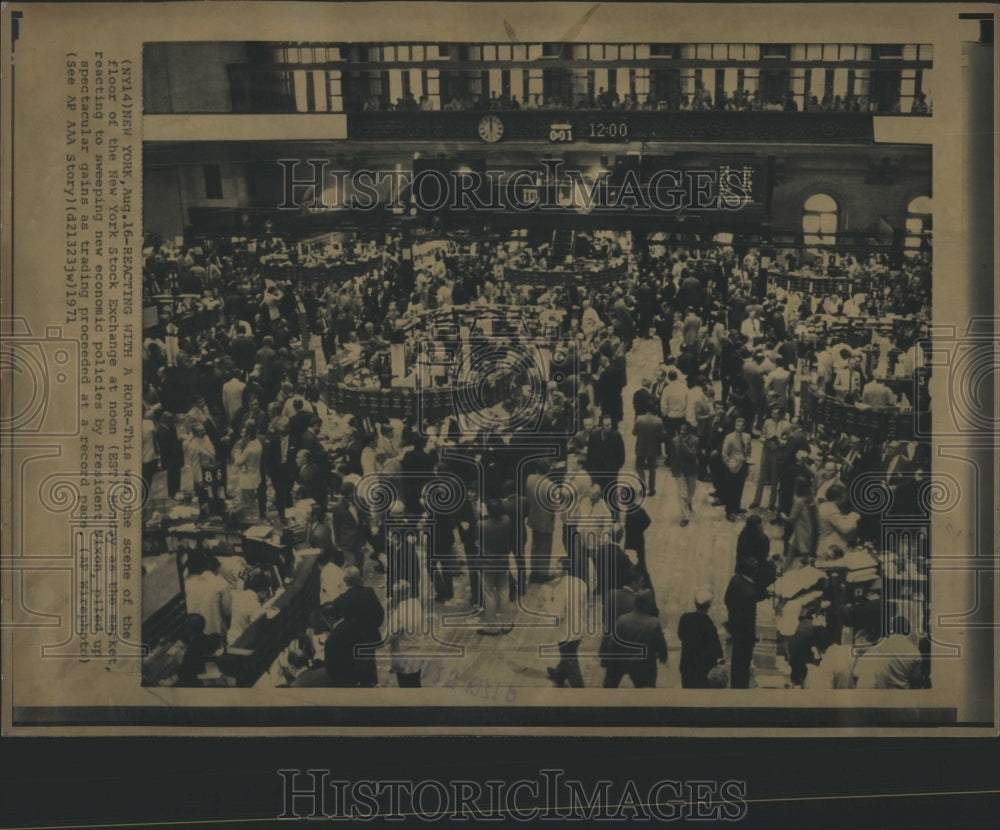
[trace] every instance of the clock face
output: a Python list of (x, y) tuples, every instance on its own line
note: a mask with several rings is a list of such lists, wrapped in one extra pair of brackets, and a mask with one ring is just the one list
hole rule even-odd
[(478, 133), (481, 139), (486, 142), (493, 143), (498, 141), (503, 137), (504, 128), (502, 120), (497, 115), (486, 115), (480, 121), (478, 127)]

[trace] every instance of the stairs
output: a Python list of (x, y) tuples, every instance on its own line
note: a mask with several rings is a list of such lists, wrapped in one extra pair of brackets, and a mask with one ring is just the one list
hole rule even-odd
[(762, 602), (758, 607), (757, 642), (753, 657), (753, 685), (759, 688), (784, 689), (789, 680), (790, 668), (783, 656), (779, 654), (777, 630), (769, 602)]
[(552, 254), (550, 265), (563, 264), (572, 257), (575, 240), (575, 230), (554, 230), (552, 238)]

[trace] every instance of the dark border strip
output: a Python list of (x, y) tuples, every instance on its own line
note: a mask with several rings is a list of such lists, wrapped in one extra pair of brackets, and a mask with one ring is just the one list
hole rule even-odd
[(476, 727), (530, 728), (534, 727), (647, 728), (676, 727), (717, 728), (721, 727), (814, 728), (985, 726), (990, 724), (959, 724), (955, 707), (864, 707), (849, 709), (761, 707), (675, 707), (661, 706), (633, 707), (455, 707), (410, 705), (395, 707), (338, 707), (334, 706), (250, 707), (14, 707), (13, 727), (72, 726), (256, 727), (362, 727), (369, 728), (402, 727), (435, 728)]

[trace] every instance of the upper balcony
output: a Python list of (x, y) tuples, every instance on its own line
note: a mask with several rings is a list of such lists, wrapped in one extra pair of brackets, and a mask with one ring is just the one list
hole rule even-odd
[(819, 112), (831, 114), (930, 115), (931, 109), (932, 50), (927, 44), (590, 44), (582, 43), (530, 44), (444, 43), (426, 44), (150, 43), (145, 49), (146, 114), (240, 113), (245, 114), (386, 112), (520, 110), (627, 112)]

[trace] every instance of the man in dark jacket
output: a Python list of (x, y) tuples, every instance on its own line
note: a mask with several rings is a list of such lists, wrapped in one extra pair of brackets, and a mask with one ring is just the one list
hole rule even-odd
[(285, 509), (291, 506), (291, 491), (293, 478), (295, 474), (294, 446), (291, 442), (287, 420), (283, 418), (276, 418), (272, 423), (263, 444), (263, 450), (261, 463), (262, 477), (262, 486), (266, 487), (266, 478), (270, 478), (275, 492), (275, 503), (280, 521), (285, 522)]
[(325, 648), (326, 671), (334, 686), (352, 686), (373, 687), (377, 685), (377, 673), (374, 650), (381, 640), (380, 629), (385, 617), (384, 609), (373, 588), (362, 585), (361, 573), (358, 568), (351, 566), (344, 569), (344, 584), (348, 587), (341, 595), (323, 607), (324, 616), (332, 626)]
[(401, 466), (404, 479), (404, 498), (407, 512), (411, 514), (420, 514), (422, 510), (420, 500), (425, 483), (432, 478), (435, 460), (434, 455), (426, 451), (427, 439), (422, 435), (415, 435), (412, 440), (412, 448), (402, 455)]
[(309, 451), (304, 449), (297, 452), (296, 459), (298, 470), (295, 482), (298, 490), (299, 497), (305, 499), (313, 499), (316, 506), (316, 516), (321, 521), (325, 515), (328, 495), (326, 475), (313, 458)]
[[(632, 433), (635, 437), (635, 447), (636, 469), (650, 496), (655, 495), (656, 489), (656, 467), (664, 436), (664, 429), (663, 420), (657, 415), (651, 412), (639, 414), (638, 409)], [(648, 480), (646, 475), (648, 470)]]
[(623, 417), (623, 404), (622, 391), (626, 384), (624, 375), (619, 365), (609, 359), (606, 355), (601, 355), (601, 369), (595, 384), (595, 395), (603, 415), (611, 418), (612, 425), (616, 427)]
[(610, 414), (604, 414), (601, 418), (601, 423), (600, 427), (592, 431), (588, 439), (585, 468), (589, 474), (618, 474), (625, 462), (625, 448), (623, 439), (619, 432), (614, 428)]
[(756, 624), (757, 604), (763, 597), (754, 576), (757, 565), (757, 560), (748, 555), (740, 563), (740, 572), (733, 575), (726, 590), (725, 601), (728, 613), (728, 628), (732, 641), (731, 672), (731, 688), (750, 688), (750, 670), (756, 638)]
[(355, 484), (346, 481), (341, 488), (341, 497), (330, 512), (336, 544), (344, 552), (346, 564), (361, 568), (363, 564), (363, 545), (367, 540), (365, 518), (355, 500)]
[(652, 380), (648, 378), (643, 378), (641, 387), (633, 394), (632, 404), (634, 412), (637, 417), (647, 413), (655, 413), (657, 409), (658, 403), (654, 400), (652, 392)]
[(656, 686), (657, 660), (665, 665), (668, 658), (667, 646), (652, 591), (642, 590), (635, 595), (635, 609), (618, 617), (614, 624), (613, 634), (605, 636), (602, 642), (600, 653), (605, 673), (604, 688), (617, 688), (623, 676), (628, 675), (636, 688), (651, 688)]
[(636, 290), (637, 322), (638, 329), (637, 336), (641, 339), (648, 339), (656, 307), (656, 290), (646, 278), (640, 283)]
[(716, 627), (709, 614), (713, 599), (712, 592), (703, 589), (695, 592), (695, 611), (683, 614), (678, 623), (678, 637), (682, 643), (680, 669), (683, 688), (709, 688), (708, 674), (713, 668), (724, 660), (724, 655)]
[(665, 363), (671, 355), (671, 341), (673, 336), (674, 316), (673, 308), (669, 304), (664, 303), (661, 308), (659, 313), (655, 319), (654, 324), (656, 333), (661, 343), (662, 358)]

